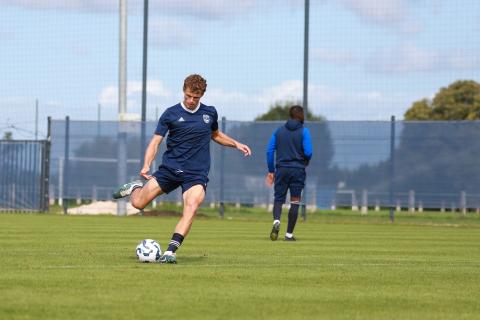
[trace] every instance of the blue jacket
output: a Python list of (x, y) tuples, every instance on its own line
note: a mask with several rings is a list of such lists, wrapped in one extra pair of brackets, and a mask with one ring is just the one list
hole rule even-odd
[[(305, 168), (312, 156), (312, 145), (310, 133), (308, 129), (304, 127), (302, 122), (293, 119), (289, 119), (286, 124), (278, 128), (272, 135), (267, 148), (267, 157), (268, 171), (271, 173), (275, 172), (275, 167), (288, 167)], [(276, 158), (274, 162), (274, 155), (276, 151)]]

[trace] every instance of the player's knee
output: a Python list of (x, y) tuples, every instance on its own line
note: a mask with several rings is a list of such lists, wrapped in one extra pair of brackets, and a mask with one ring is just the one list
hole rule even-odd
[(300, 204), (301, 200), (301, 197), (291, 197), (291, 199), (290, 203), (293, 204)]
[(145, 209), (146, 205), (147, 204), (142, 201), (136, 198), (131, 198), (131, 203), (133, 207), (139, 210)]

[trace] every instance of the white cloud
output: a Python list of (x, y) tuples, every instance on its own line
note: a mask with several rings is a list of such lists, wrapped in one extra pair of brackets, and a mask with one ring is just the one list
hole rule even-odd
[(261, 94), (256, 97), (256, 100), (263, 105), (267, 106), (279, 101), (291, 100), (290, 101), (302, 100), (303, 88), (303, 83), (298, 80), (288, 80), (290, 81), (285, 81), (276, 86), (265, 89)]
[(342, 1), (346, 7), (354, 12), (362, 19), (367, 22), (385, 25), (397, 24), (404, 20), (407, 14), (407, 8), (404, 1), (398, 0), (342, 0)]
[[(386, 120), (393, 114), (400, 118), (404, 111), (404, 106), (408, 106), (409, 97), (404, 94), (397, 94), (393, 97), (387, 96), (383, 93), (375, 90), (362, 92), (351, 92), (338, 88), (323, 85), (311, 84), (309, 88), (309, 107), (314, 114), (325, 116), (330, 120)], [(204, 103), (211, 104), (217, 107), (220, 116), (224, 116), (228, 119), (241, 120), (251, 120), (268, 111), (269, 107), (276, 102), (290, 100), (302, 102), (303, 85), (301, 80), (289, 80), (273, 86), (255, 94), (247, 94), (239, 92), (229, 92), (219, 88), (209, 90), (204, 99)]]
[(408, 1), (402, 0), (341, 0), (341, 2), (347, 9), (351, 11), (366, 23), (395, 29), (398, 31), (409, 34), (421, 32), (422, 28), (418, 22), (412, 14)]
[[(257, 101), (263, 105), (268, 106), (278, 101), (284, 101), (288, 100), (293, 101), (303, 101), (303, 82), (299, 80), (288, 80), (290, 81), (285, 81), (276, 86), (271, 87), (266, 89), (257, 96)], [(323, 104), (335, 104), (342, 100), (344, 93), (339, 89), (323, 85), (309, 84), (309, 102)]]
[(119, 0), (67, 0), (69, 1), (61, 0), (0, 0), (0, 5), (5, 5), (21, 7), (29, 9), (54, 9), (74, 11), (104, 12), (113, 11), (118, 10), (119, 4)]
[[(269, 8), (272, 5), (279, 5), (278, 1), (271, 1), (259, 2), (252, 0), (244, 0), (236, 2), (229, 0), (184, 0), (180, 1), (150, 1), (150, 14), (154, 15), (158, 13), (169, 15), (190, 16), (200, 19), (210, 20), (215, 19), (229, 19), (236, 16), (242, 15), (262, 6)], [(62, 10), (80, 12), (118, 12), (119, 6), (119, 0), (21, 0), (0, 0), (0, 5), (14, 6), (29, 9), (41, 9)], [(129, 13), (143, 13), (143, 1), (130, 1), (127, 1), (127, 9)], [(291, 0), (285, 0), (281, 2), (291, 3)]]
[(461, 50), (446, 52), (422, 49), (411, 43), (407, 43), (393, 47), (382, 49), (374, 52), (367, 63), (367, 69), (375, 72), (388, 73), (432, 72), (439, 71), (452, 71), (475, 69), (480, 69), (480, 58), (477, 52), (466, 50)]
[(327, 48), (316, 48), (312, 50), (312, 59), (317, 59), (321, 61), (337, 65), (345, 66), (354, 63), (356, 59), (351, 51), (345, 50), (334, 50)]
[(118, 104), (118, 87), (114, 86), (108, 86), (103, 89), (102, 90), (100, 94), (99, 100), (102, 105), (114, 105)]
[(153, 8), (169, 14), (194, 16), (194, 17), (202, 19), (223, 19), (243, 14), (252, 9), (255, 5), (255, 0), (246, 0), (234, 2), (230, 0), (205, 0), (201, 1), (195, 0), (183, 0), (181, 1), (165, 1), (153, 3)]
[(153, 45), (164, 47), (173, 48), (179, 48), (189, 46), (195, 44), (195, 38), (191, 30), (184, 25), (177, 21), (171, 20), (165, 21), (155, 20), (148, 24), (152, 34), (149, 38), (150, 38)]
[(402, 73), (416, 71), (428, 71), (433, 70), (438, 63), (439, 59), (438, 54), (417, 48), (415, 45), (410, 44), (406, 44), (401, 46), (382, 49), (375, 52), (368, 63), (368, 69), (378, 72), (395, 73)]
[[(147, 83), (147, 99), (152, 98), (168, 98), (172, 95), (170, 92), (161, 81), (157, 80), (149, 80)], [(134, 107), (138, 106), (138, 105), (142, 91), (142, 82), (138, 81), (129, 81), (127, 85), (127, 107)], [(102, 90), (99, 96), (99, 100), (102, 105), (107, 106), (114, 106), (118, 105), (118, 86), (110, 85), (102, 89)]]

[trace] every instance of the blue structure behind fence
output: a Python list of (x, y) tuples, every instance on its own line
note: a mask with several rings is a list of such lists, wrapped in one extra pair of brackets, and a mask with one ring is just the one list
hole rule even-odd
[[(385, 207), (449, 209), (476, 209), (480, 207), (480, 176), (476, 159), (480, 153), (480, 122), (471, 121), (451, 122), (359, 121), (328, 121), (307, 123), (312, 135), (314, 154), (307, 171), (307, 190), (304, 198), (308, 206), (323, 208), (348, 207)], [(54, 120), (52, 126), (51, 192), (56, 197), (102, 200), (110, 199), (111, 193), (121, 182), (118, 178), (118, 165), (125, 165), (127, 180), (137, 179), (143, 161), (140, 157), (144, 149), (140, 142), (141, 122), (124, 122), (70, 121), (69, 126), (62, 120)], [(219, 146), (212, 142), (211, 149), (212, 163), (206, 201), (212, 203), (233, 203), (253, 205), (266, 205), (272, 202), (272, 189), (265, 187), (264, 178), (267, 171), (265, 151), (271, 133), (284, 122), (244, 122), (224, 120), (220, 125), (227, 134), (251, 147), (253, 156), (245, 158), (239, 151)], [(125, 137), (125, 151), (124, 164), (119, 163), (119, 136)], [(181, 201), (179, 190), (157, 199), (163, 201)], [(156, 122), (146, 122), (147, 141), (156, 127)], [(162, 143), (154, 167), (160, 163), (166, 143)]]
[(48, 210), (49, 162), (49, 141), (0, 140), (0, 211), (44, 211)]

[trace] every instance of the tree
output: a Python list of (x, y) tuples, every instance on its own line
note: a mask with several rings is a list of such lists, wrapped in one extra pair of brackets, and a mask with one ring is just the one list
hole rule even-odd
[(8, 131), (4, 132), (4, 134), (2, 140), (13, 140), (13, 135), (11, 131)]
[(414, 102), (411, 108), (407, 110), (404, 116), (405, 120), (429, 120), (431, 116), (432, 111), (432, 107), (430, 102), (426, 99), (422, 99), (422, 100)]
[[(271, 105), (268, 112), (255, 118), (255, 121), (266, 121), (285, 120), (289, 118), (289, 110), (291, 106), (296, 105), (301, 105), (300, 101), (292, 101), (286, 100), (288, 101), (278, 101)], [(312, 114), (309, 109), (307, 111), (306, 120), (313, 121), (320, 121), (325, 120), (321, 116), (317, 116)]]
[(472, 80), (460, 80), (453, 83), (446, 88), (441, 88), (432, 101), (425, 99), (414, 102), (411, 108), (407, 110), (404, 116), (405, 120), (480, 120), (480, 84)]
[[(456, 81), (447, 87), (440, 89), (432, 100), (424, 99), (414, 102), (409, 110), (405, 114), (405, 120), (419, 120), (423, 122), (412, 122), (406, 121), (399, 123), (398, 143), (396, 143), (394, 188), (397, 194), (405, 194), (412, 190), (416, 192), (418, 201), (423, 201), (426, 206), (439, 207), (441, 200), (449, 204), (458, 202), (460, 192), (476, 193), (480, 179), (477, 173), (475, 158), (480, 149), (480, 123), (471, 121), (458, 121), (480, 119), (480, 84), (473, 81)], [(375, 166), (359, 168), (349, 176), (350, 180), (360, 182), (360, 187), (376, 191), (387, 191), (389, 186), (384, 183), (389, 181), (388, 172), (390, 163), (388, 159)]]

